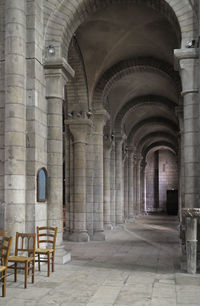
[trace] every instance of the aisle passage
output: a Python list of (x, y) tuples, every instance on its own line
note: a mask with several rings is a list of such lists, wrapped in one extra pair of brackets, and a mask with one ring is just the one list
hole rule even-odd
[(170, 305), (168, 306), (180, 305), (185, 306), (200, 305), (200, 275), (189, 275), (180, 271), (180, 252), (178, 232), (178, 223), (176, 217), (171, 217), (162, 215), (158, 216), (144, 216), (136, 220), (135, 223), (126, 224), (124, 229), (117, 229), (106, 232), (107, 240), (103, 242), (73, 243), (69, 242), (65, 242), (66, 249), (71, 250), (72, 257), (72, 261), (64, 266), (56, 265), (56, 272), (52, 274), (50, 278), (46, 277), (45, 267), (42, 267), (44, 272), (36, 274), (36, 284), (28, 284), (28, 289), (23, 289), (23, 278), (18, 281), (15, 286), (10, 276), (8, 280), (7, 298), (0, 300), (0, 305), (11, 305), (20, 306), (27, 305), (31, 306), (35, 305), (40, 306), (52, 305), (61, 306), (109, 306), (113, 305), (122, 306), (161, 306)]

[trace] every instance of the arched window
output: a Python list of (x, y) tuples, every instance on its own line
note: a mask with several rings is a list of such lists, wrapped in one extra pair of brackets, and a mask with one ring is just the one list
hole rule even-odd
[(45, 202), (47, 199), (47, 170), (43, 167), (44, 168), (40, 168), (37, 173), (37, 201), (40, 202)]

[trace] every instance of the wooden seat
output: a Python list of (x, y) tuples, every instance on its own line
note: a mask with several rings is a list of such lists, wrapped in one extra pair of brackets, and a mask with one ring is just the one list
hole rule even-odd
[(37, 227), (37, 247), (35, 252), (36, 256), (36, 262), (38, 262), (38, 268), (40, 272), (40, 262), (44, 262), (48, 263), (47, 275), (50, 276), (50, 264), (52, 267), (52, 272), (54, 272), (55, 247), (58, 228), (56, 227)]
[(1, 239), (0, 244), (0, 278), (2, 289), (2, 296), (5, 297), (6, 295), (6, 281), (7, 273), (8, 257), (10, 252), (12, 240), (12, 237), (9, 237), (5, 236)]
[(8, 261), (10, 263), (15, 263), (7, 267), (13, 269), (14, 269), (14, 277), (15, 283), (17, 280), (17, 270), (23, 270), (25, 271), (24, 278), (24, 288), (27, 288), (27, 280), (30, 270), (33, 272), (31, 273), (32, 279), (32, 283), (34, 283), (35, 269), (35, 254), (36, 238), (36, 234), (18, 233), (17, 231), (16, 235), (15, 254), (15, 256), (9, 256)]

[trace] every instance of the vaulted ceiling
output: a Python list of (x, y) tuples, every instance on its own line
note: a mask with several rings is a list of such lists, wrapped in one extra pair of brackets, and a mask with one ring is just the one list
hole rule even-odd
[(77, 30), (76, 36), (83, 58), (87, 79), (89, 94), (89, 98), (92, 104), (93, 96), (100, 83), (102, 88), (102, 102), (109, 112), (111, 117), (110, 122), (110, 127), (112, 131), (121, 127), (126, 134), (130, 145), (138, 146), (141, 152), (145, 150), (146, 147), (163, 142), (166, 147), (177, 149), (177, 145), (176, 136), (179, 129), (178, 119), (176, 115), (176, 108), (180, 103), (180, 93), (181, 87), (178, 73), (174, 71), (173, 64), (174, 59), (173, 54), (174, 49), (179, 48), (179, 42), (175, 30), (164, 15), (155, 11), (151, 8), (141, 4), (128, 4), (116, 4), (100, 10), (89, 17)]

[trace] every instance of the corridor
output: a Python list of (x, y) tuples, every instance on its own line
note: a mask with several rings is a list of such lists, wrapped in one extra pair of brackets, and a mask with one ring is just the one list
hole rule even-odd
[(82, 243), (65, 242), (66, 249), (71, 251), (72, 261), (65, 265), (56, 265), (56, 272), (50, 275), (50, 279), (46, 277), (45, 267), (44, 266), (41, 273), (36, 272), (36, 281), (34, 285), (28, 283), (28, 289), (23, 290), (23, 278), (14, 284), (12, 277), (8, 277), (7, 288), (7, 298), (0, 298), (0, 305), (17, 306), (44, 306), (48, 305), (63, 306), (109, 306), (113, 305), (122, 306), (164, 306), (168, 305), (172, 306), (176, 305), (185, 306), (200, 305), (200, 278), (199, 274), (191, 275), (181, 272), (180, 267), (180, 252), (178, 234), (178, 223), (176, 217), (172, 216), (159, 215), (150, 215), (138, 218), (134, 223), (126, 224), (124, 230), (121, 228), (106, 232), (106, 241)]

